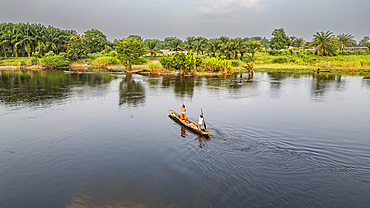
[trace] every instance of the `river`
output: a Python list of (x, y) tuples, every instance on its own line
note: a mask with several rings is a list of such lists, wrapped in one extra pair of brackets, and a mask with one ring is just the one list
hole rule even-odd
[[(156, 77), (118, 73), (101, 73), (65, 74), (61, 71), (45, 72), (20, 72), (0, 71), (0, 207), (223, 207), (370, 207), (370, 80), (365, 77), (333, 74), (291, 73), (254, 73), (252, 78), (244, 74), (230, 76), (188, 77)], [(197, 135), (170, 119), (167, 110), (172, 109), (179, 112), (183, 102), (186, 106), (188, 118), (197, 122), (202, 107), (207, 128), (212, 132), (210, 138)]]

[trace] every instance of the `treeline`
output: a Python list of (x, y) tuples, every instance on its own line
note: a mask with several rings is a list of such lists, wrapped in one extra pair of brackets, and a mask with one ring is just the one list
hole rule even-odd
[(2, 57), (37, 56), (44, 56), (47, 52), (52, 52), (56, 54), (65, 53), (68, 58), (75, 59), (89, 52), (92, 53), (101, 51), (106, 46), (112, 45), (111, 44), (103, 33), (94, 29), (86, 31), (83, 35), (78, 35), (76, 31), (72, 30), (64, 30), (51, 26), (45, 26), (41, 24), (19, 23), (15, 24), (11, 23), (2, 23), (0, 26), (0, 53)]
[[(315, 33), (311, 42), (307, 42), (302, 38), (291, 36), (287, 36), (283, 28), (273, 30), (271, 40), (264, 37), (255, 37), (233, 38), (222, 36), (218, 38), (209, 39), (202, 37), (189, 36), (184, 40), (174, 37), (168, 37), (163, 40), (153, 39), (144, 39), (137, 35), (128, 36), (142, 42), (147, 53), (150, 53), (152, 57), (156, 54), (165, 49), (169, 50), (192, 51), (198, 55), (202, 55), (206, 54), (212, 57), (218, 57), (224, 59), (253, 59), (256, 52), (266, 49), (272, 49), (271, 55), (280, 53), (275, 51), (292, 47), (299, 49), (315, 48), (314, 54), (322, 56), (331, 56), (341, 54), (345, 55), (350, 53), (339, 52), (345, 50), (345, 46), (358, 44), (357, 43), (351, 34), (342, 34), (334, 35), (331, 31)], [(88, 30), (82, 35), (77, 34), (75, 30), (64, 30), (51, 26), (45, 26), (41, 24), (29, 23), (0, 23), (0, 56), (5, 57), (31, 56), (42, 57), (46, 54), (60, 54), (68, 60), (75, 60), (85, 56), (90, 53), (103, 52), (109, 52), (116, 49), (117, 43), (123, 40), (108, 41), (106, 36), (100, 31), (95, 29)], [(370, 49), (369, 36), (366, 36), (358, 42), (359, 45), (367, 45)], [(250, 56), (244, 56), (248, 53)]]

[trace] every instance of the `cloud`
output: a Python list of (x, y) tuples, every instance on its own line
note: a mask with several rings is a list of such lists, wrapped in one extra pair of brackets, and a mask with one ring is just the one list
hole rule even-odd
[(207, 0), (199, 7), (198, 11), (203, 14), (231, 14), (235, 12), (239, 12), (242, 10), (248, 9), (252, 9), (257, 12), (264, 11), (266, 8), (259, 4), (259, 0)]

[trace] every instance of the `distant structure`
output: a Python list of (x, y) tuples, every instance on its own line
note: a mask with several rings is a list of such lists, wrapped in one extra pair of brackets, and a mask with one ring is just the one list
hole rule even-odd
[(365, 45), (347, 45), (349, 46), (345, 46), (345, 50), (349, 50), (353, 51), (358, 50), (366, 50), (369, 48)]
[(187, 53), (186, 49), (182, 48), (178, 46), (178, 47), (171, 51), (169, 50), (160, 50), (164, 55), (168, 55), (173, 54), (177, 52), (179, 52), (187, 54)]

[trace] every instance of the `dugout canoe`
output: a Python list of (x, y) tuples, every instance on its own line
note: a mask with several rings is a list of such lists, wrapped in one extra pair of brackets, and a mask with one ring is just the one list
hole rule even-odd
[(180, 119), (180, 115), (171, 109), (172, 110), (168, 110), (169, 116), (170, 117), (174, 119), (174, 120), (182, 125), (183, 125), (188, 128), (194, 132), (205, 136), (209, 136), (211, 133), (211, 132), (205, 129), (206, 130), (201, 130), (199, 129), (197, 124), (192, 121), (188, 119), (185, 121)]
[(73, 71), (64, 71), (65, 74), (80, 74), (83, 72)]

